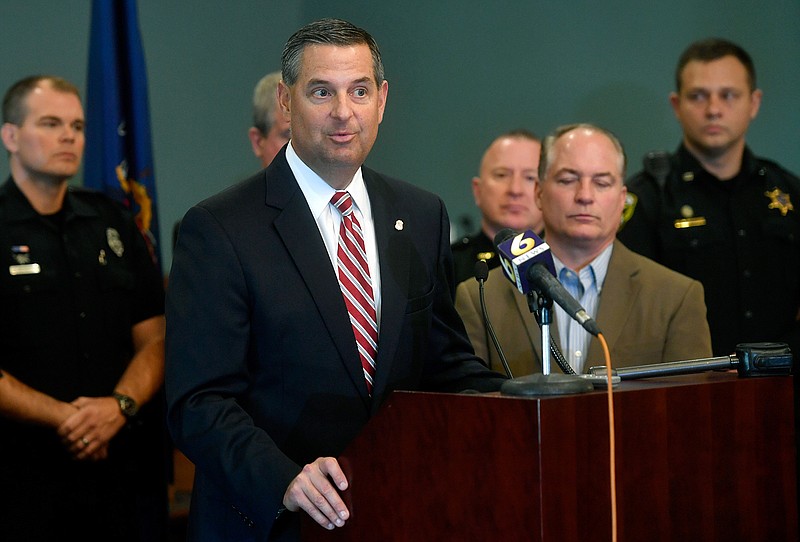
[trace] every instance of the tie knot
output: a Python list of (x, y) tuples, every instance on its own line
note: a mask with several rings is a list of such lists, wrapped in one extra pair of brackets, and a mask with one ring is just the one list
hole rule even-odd
[(352, 211), (352, 199), (348, 191), (336, 191), (334, 195), (331, 200), (331, 202), (340, 212), (344, 216), (349, 215)]

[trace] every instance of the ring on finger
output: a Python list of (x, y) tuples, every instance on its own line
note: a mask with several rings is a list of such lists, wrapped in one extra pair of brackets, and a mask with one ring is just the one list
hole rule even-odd
[(84, 437), (83, 436), (80, 440), (84, 447), (88, 446), (90, 443), (90, 441)]

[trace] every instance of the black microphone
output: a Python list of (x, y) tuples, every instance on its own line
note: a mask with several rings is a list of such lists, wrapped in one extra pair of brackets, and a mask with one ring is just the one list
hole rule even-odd
[(511, 239), (519, 233), (510, 228), (503, 228), (498, 231), (495, 235), (493, 241), (495, 249), (497, 249), (500, 244), (505, 242)]
[(534, 290), (548, 297), (564, 309), (567, 314), (581, 324), (587, 332), (595, 336), (601, 332), (596, 323), (555, 277), (555, 269), (549, 245), (529, 229), (519, 234), (509, 229), (502, 229), (495, 237), (495, 244), (505, 276), (525, 295)]
[(484, 326), (498, 353), (502, 364), (507, 375), (510, 379), (514, 378), (512, 374), (501, 346), (491, 323), (489, 317), (485, 302), (484, 284), (488, 277), (489, 272), (488, 265), (484, 259), (480, 259), (476, 264), (474, 268), (474, 275), (479, 284), (479, 291), (480, 303), (484, 322)]
[(482, 285), (484, 281), (488, 279), (489, 272), (488, 265), (485, 259), (482, 259), (477, 261), (474, 267), (474, 275), (476, 280)]

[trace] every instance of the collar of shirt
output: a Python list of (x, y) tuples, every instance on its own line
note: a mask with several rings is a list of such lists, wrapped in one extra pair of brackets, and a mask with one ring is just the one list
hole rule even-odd
[(758, 161), (750, 149), (746, 145), (743, 150), (741, 167), (738, 173), (732, 178), (726, 181), (721, 181), (714, 175), (706, 170), (699, 161), (688, 149), (682, 142), (676, 151), (672, 164), (673, 171), (677, 170), (677, 174), (681, 177), (690, 171), (693, 175), (694, 181), (709, 183), (720, 188), (730, 190), (732, 186), (736, 186), (747, 181), (757, 172), (760, 167)]
[[(576, 274), (579, 276), (584, 287), (588, 286), (586, 279), (590, 277), (597, 288), (598, 294), (602, 292), (602, 288), (607, 274), (610, 259), (613, 249), (613, 241), (593, 260), (586, 267)], [(566, 267), (562, 261), (553, 254), (554, 266), (555, 264), (556, 277), (559, 277), (562, 269)]]
[[(287, 147), (286, 154), (287, 161), (293, 173), (315, 219), (318, 223), (320, 218), (327, 210), (329, 214), (332, 208), (329, 204), (335, 190), (300, 159), (290, 141)], [(353, 200), (356, 207), (357, 217), (360, 221), (366, 210), (370, 211), (369, 200), (363, 180), (361, 168), (359, 168), (346, 188)], [(342, 219), (336, 212), (337, 217), (336, 224), (338, 232), (338, 223)]]
[[(341, 222), (341, 215), (330, 202), (335, 190), (309, 167), (303, 162), (294, 149), (290, 139), (286, 151), (286, 159), (297, 181), (317, 225), (327, 250), (334, 271), (338, 277), (337, 256), (339, 230)], [(355, 207), (354, 212), (362, 230), (377, 310), (379, 327), (380, 325), (380, 270), (374, 224), (369, 197), (365, 185), (361, 168), (359, 168), (346, 188), (354, 202)]]
[[(590, 316), (595, 317), (599, 306), (599, 298), (608, 270), (608, 266), (613, 249), (613, 243), (610, 243), (595, 259), (577, 273), (567, 268), (557, 257), (553, 256), (556, 272), (556, 276), (560, 278), (564, 269), (576, 274), (583, 288), (583, 294), (578, 296), (577, 300)], [(558, 326), (562, 351), (577, 374), (582, 373), (586, 363), (586, 358), (592, 336), (579, 324), (572, 319), (560, 306), (556, 305), (555, 310), (556, 322)]]

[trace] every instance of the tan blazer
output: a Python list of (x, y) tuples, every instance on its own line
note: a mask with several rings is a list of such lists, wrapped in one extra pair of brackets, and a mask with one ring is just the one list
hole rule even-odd
[[(598, 314), (593, 316), (608, 343), (613, 368), (653, 363), (711, 357), (712, 351), (702, 284), (629, 250), (620, 241), (615, 241), (606, 278), (600, 296)], [(489, 317), (513, 374), (517, 377), (541, 371), (541, 333), (524, 295), (502, 274), (502, 267), (491, 271), (485, 285), (485, 298)], [(479, 284), (471, 278), (457, 286), (456, 307), (462, 318), (477, 355), (490, 362), (492, 368), (503, 371), (500, 359), (485, 330), (479, 299)], [(592, 337), (584, 372), (592, 366), (606, 364), (599, 339)], [(560, 345), (555, 316), (550, 330), (555, 340)], [(561, 372), (551, 356), (551, 373)]]

